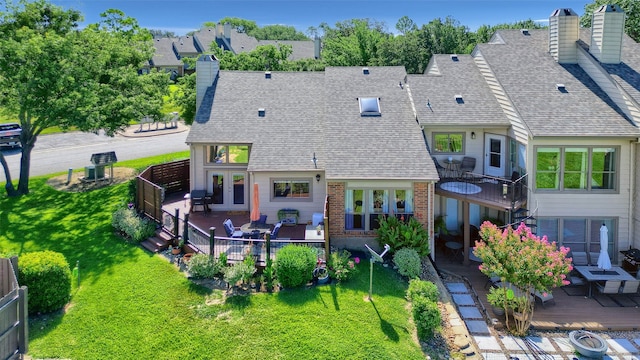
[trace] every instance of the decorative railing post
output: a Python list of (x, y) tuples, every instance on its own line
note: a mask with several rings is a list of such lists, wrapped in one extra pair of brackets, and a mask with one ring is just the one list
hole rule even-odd
[(173, 235), (176, 239), (180, 237), (179, 230), (179, 208), (175, 208), (174, 219), (174, 224)]
[(182, 237), (185, 244), (187, 244), (189, 241), (188, 231), (189, 223), (189, 213), (185, 213), (183, 230), (183, 234)]
[(265, 261), (265, 265), (270, 258), (271, 249), (270, 238), (270, 234), (271, 233), (267, 232), (265, 234), (266, 257)]
[(213, 227), (211, 227), (209, 228), (210, 234), (210, 256), (214, 256), (215, 252), (214, 249), (214, 245), (215, 229), (217, 228)]

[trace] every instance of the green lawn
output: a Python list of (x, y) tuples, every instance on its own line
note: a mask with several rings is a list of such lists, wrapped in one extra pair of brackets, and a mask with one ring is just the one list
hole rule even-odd
[[(195, 285), (161, 256), (154, 256), (114, 235), (110, 222), (112, 212), (127, 201), (127, 183), (84, 193), (61, 193), (46, 185), (46, 178), (38, 177), (31, 180), (31, 194), (18, 198), (0, 197), (0, 250), (15, 254), (48, 249), (63, 253), (72, 266), (79, 260), (81, 281), (79, 289), (74, 283), (72, 300), (65, 313), (34, 316), (30, 319), (30, 355), (35, 358), (109, 359), (256, 359), (341, 359), (345, 358), (416, 359), (425, 358), (414, 338), (414, 330), (404, 297), (407, 283), (392, 270), (376, 265), (374, 272), (374, 303), (365, 301), (369, 285), (368, 261), (361, 262), (358, 276), (344, 284), (292, 290), (275, 293), (232, 297), (219, 304), (214, 301), (221, 298), (221, 293)], [(142, 168), (151, 163), (171, 160), (172, 155), (133, 162), (120, 162), (116, 165)], [(185, 157), (183, 152), (174, 157)]]

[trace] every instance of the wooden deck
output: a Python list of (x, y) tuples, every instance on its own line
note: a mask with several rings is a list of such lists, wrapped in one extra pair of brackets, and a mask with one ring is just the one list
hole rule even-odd
[[(625, 307), (616, 306), (606, 307), (602, 306), (596, 299), (578, 295), (569, 296), (563, 289), (557, 288), (552, 291), (554, 301), (546, 303), (544, 308), (538, 301), (534, 312), (533, 325), (536, 329), (545, 330), (565, 330), (582, 329), (598, 331), (635, 330), (640, 329), (640, 310), (639, 306)], [(490, 305), (485, 301), (488, 290), (484, 288), (488, 278), (478, 270), (478, 263), (471, 262), (467, 267), (458, 261), (453, 261), (444, 254), (437, 253), (436, 265), (438, 269), (465, 277), (470, 283), (485, 307), (489, 316), (493, 316)], [(636, 303), (640, 303), (640, 295), (634, 298)], [(573, 290), (582, 290), (577, 287)], [(586, 287), (583, 292), (586, 296)]]

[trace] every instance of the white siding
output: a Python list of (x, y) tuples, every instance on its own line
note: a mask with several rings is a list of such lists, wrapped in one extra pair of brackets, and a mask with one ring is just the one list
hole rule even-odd
[[(322, 213), (324, 209), (324, 202), (326, 195), (326, 183), (324, 173), (319, 171), (312, 172), (267, 172), (253, 173), (252, 176), (253, 183), (259, 184), (260, 202), (260, 212), (267, 215), (267, 223), (272, 224), (278, 222), (278, 210), (285, 208), (291, 208), (299, 210), (298, 222), (303, 224), (311, 221), (314, 213)], [(308, 201), (272, 201), (272, 191), (271, 179), (282, 179), (284, 178), (306, 179), (310, 180), (312, 199)], [(320, 174), (321, 178), (319, 182), (315, 179), (315, 174)]]

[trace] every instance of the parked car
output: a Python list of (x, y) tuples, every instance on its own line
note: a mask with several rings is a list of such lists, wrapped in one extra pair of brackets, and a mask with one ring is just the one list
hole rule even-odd
[(0, 146), (12, 146), (10, 147), (20, 146), (20, 137), (22, 129), (19, 124), (15, 123), (6, 123), (4, 124), (0, 124)]

